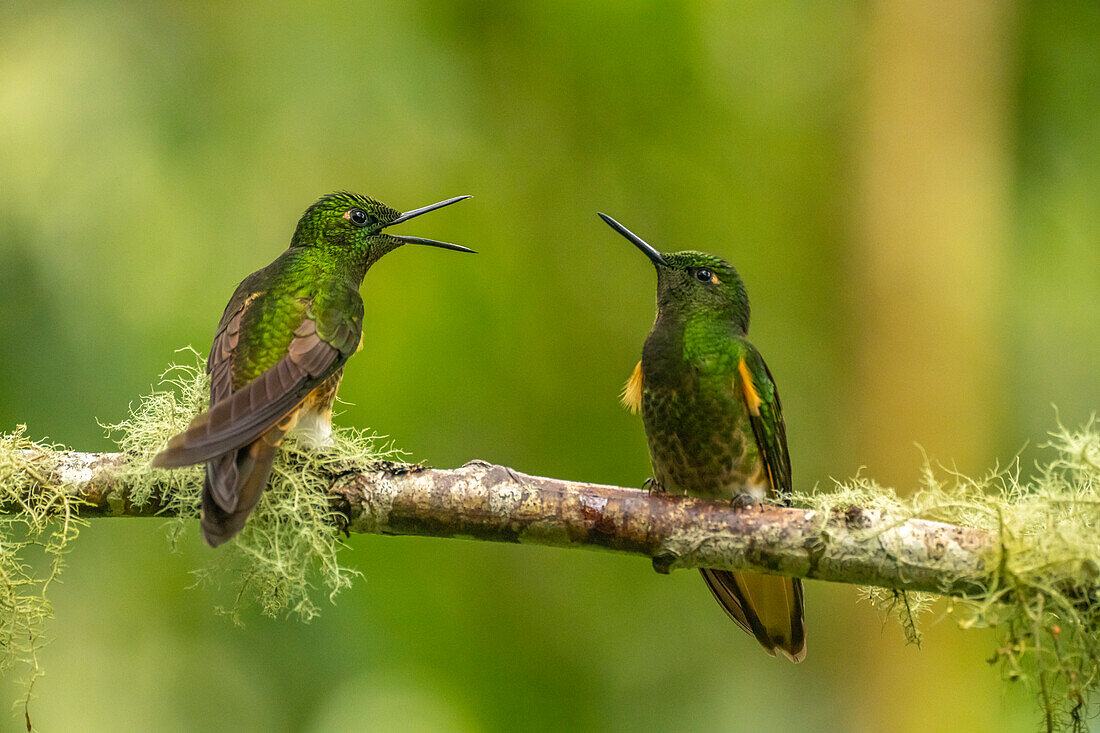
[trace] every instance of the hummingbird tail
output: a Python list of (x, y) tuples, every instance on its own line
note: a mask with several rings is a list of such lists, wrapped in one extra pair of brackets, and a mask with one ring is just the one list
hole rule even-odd
[(777, 650), (793, 662), (802, 662), (806, 653), (802, 580), (785, 577), (706, 569), (701, 569), (701, 574), (715, 598), (734, 622), (743, 629), (754, 636), (769, 654), (774, 655)]
[[(227, 541), (241, 531), (248, 517), (257, 504), (268, 481), (277, 449), (285, 432), (277, 427), (270, 430), (252, 443), (207, 463), (207, 472), (202, 499), (202, 512), (201, 529), (205, 540), (212, 548)], [(228, 490), (215, 491), (215, 487), (222, 487), (231, 482)], [(232, 501), (226, 501), (224, 496), (227, 492)]]

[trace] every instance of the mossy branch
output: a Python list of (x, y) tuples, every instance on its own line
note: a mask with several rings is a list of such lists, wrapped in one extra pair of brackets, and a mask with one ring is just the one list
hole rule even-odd
[[(904, 498), (862, 476), (839, 484), (828, 492), (794, 493), (795, 507), (739, 506), (630, 489), (524, 475), (509, 468), (476, 461), (450, 471), (397, 462), (401, 454), (373, 435), (337, 428), (330, 450), (307, 450), (289, 439), (280, 450), (264, 497), (241, 534), (227, 546), (205, 554), (211, 566), (194, 572), (223, 583), (226, 567), (238, 581), (230, 615), (255, 601), (266, 614), (292, 614), (307, 620), (318, 614), (317, 589), (333, 598), (359, 574), (341, 562), (341, 534), (355, 532), (431, 536), (604, 549), (650, 557), (658, 571), (692, 567), (748, 570), (863, 585), (865, 597), (898, 614), (908, 639), (919, 642), (916, 619), (933, 594), (952, 596), (953, 616), (963, 628), (994, 628), (999, 641), (994, 656), (1009, 680), (1026, 679), (1038, 693), (1047, 729), (1081, 729), (1098, 708), (1094, 694), (1100, 686), (1100, 433), (1094, 419), (1079, 430), (1057, 429), (1049, 445), (1049, 456), (1029, 479), (1020, 478), (1018, 463), (977, 479), (927, 468), (920, 488)], [(159, 472), (148, 465), (158, 449), (205, 407), (208, 384), (201, 357), (192, 351), (192, 363), (174, 366), (122, 422), (106, 427), (117, 439), (120, 453), (81, 453), (27, 440), (20, 429), (0, 437), (0, 674), (22, 661), (35, 680), (42, 625), (52, 615), (46, 593), (80, 524), (92, 517), (171, 516), (174, 539), (197, 523), (202, 467)], [(33, 561), (37, 547), (47, 550), (45, 567)]]
[[(555, 546), (597, 548), (648, 556), (659, 571), (700, 567), (756, 571), (830, 581), (951, 595), (975, 595), (990, 586), (990, 576), (1000, 568), (1000, 544), (989, 532), (927, 520), (893, 517), (877, 509), (852, 506), (824, 511), (770, 506), (735, 507), (727, 503), (663, 495), (642, 490), (525, 475), (506, 467), (475, 461), (453, 470), (428, 469), (416, 465), (383, 461), (360, 465), (345, 462), (326, 466), (318, 480), (326, 485), (332, 520), (343, 531), (393, 535), (421, 535)], [(50, 472), (47, 482), (79, 502), (81, 517), (167, 516), (179, 511), (171, 496), (147, 495), (135, 503), (132, 489), (144, 486), (151, 468), (135, 464), (125, 454), (58, 451), (32, 457), (28, 452), (28, 466), (38, 463)]]

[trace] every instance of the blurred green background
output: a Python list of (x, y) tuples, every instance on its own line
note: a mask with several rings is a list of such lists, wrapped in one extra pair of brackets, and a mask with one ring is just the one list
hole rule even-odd
[[(340, 423), (376, 429), (432, 465), (451, 466), (478, 457), (547, 475), (637, 486), (649, 475), (641, 423), (616, 403), (653, 318), (653, 269), (594, 215), (608, 211), (660, 248), (715, 250), (738, 265), (754, 303), (753, 339), (767, 358), (784, 397), (796, 486), (807, 489), (859, 470), (908, 491), (918, 481), (922, 445), (934, 459), (976, 473), (1023, 450), (1028, 466), (1056, 419), (1077, 426), (1100, 404), (1100, 134), (1100, 7), (1093, 2), (705, 3), (638, 2), (497, 3), (473, 1), (269, 4), (16, 2), (0, 5), (0, 273), (0, 430), (26, 422), (29, 433), (89, 450), (112, 449), (95, 419), (117, 420), (187, 343), (204, 350), (234, 285), (285, 248), (301, 210), (323, 193), (347, 187), (405, 209), (468, 192), (475, 198), (401, 230), (475, 246), (476, 258), (411, 246), (382, 261), (366, 278), (366, 349), (347, 366)], [(160, 520), (106, 520), (84, 529), (60, 584), (33, 715), (41, 730), (697, 730), (822, 731), (1033, 730), (1038, 715), (1028, 694), (987, 666), (994, 637), (958, 631), (949, 615), (931, 626), (919, 651), (846, 587), (808, 583), (809, 658), (799, 667), (771, 659), (723, 617), (694, 572), (659, 578), (643, 560), (600, 553), (411, 538), (352, 537), (345, 559), (366, 576), (310, 625), (251, 616), (240, 630), (212, 610), (225, 592), (187, 587), (209, 551), (193, 532), (181, 554), (169, 554)]]

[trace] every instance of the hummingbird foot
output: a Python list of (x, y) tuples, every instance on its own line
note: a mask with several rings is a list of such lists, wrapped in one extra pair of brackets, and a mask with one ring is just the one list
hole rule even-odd
[(759, 499), (750, 492), (741, 492), (734, 495), (731, 500), (731, 504), (735, 510), (743, 511), (753, 507), (760, 503)]
[(672, 554), (660, 554), (652, 557), (652, 567), (656, 573), (666, 575), (670, 574), (672, 567), (676, 560), (676, 556)]
[(649, 477), (643, 482), (642, 489), (645, 490), (656, 493), (663, 493), (663, 489), (659, 481), (654, 477)]

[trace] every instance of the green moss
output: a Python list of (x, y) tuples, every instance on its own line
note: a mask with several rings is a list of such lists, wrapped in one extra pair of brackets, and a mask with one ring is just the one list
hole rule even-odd
[[(1034, 687), (1043, 709), (1047, 730), (1085, 730), (1085, 721), (1098, 711), (1095, 693), (1100, 676), (1100, 433), (1095, 418), (1077, 432), (1060, 427), (1046, 447), (1053, 457), (1037, 467), (1033, 478), (1022, 479), (1018, 463), (977, 480), (946, 470), (941, 477), (927, 464), (921, 488), (905, 499), (861, 476), (838, 485), (835, 491), (816, 493), (798, 499), (799, 505), (816, 509), (842, 509), (851, 505), (879, 508), (897, 517), (929, 519), (988, 530), (1000, 539), (1002, 564), (981, 597), (951, 600), (951, 613), (964, 628), (992, 628), (998, 635), (998, 646), (992, 657), (1010, 681), (1022, 680)], [(915, 620), (920, 610), (927, 608), (934, 596), (879, 589), (863, 589), (867, 599), (898, 614), (909, 640), (920, 642)]]
[(30, 719), (27, 710), (35, 682), (41, 673), (38, 663), (38, 653), (43, 643), (45, 623), (53, 616), (47, 594), (49, 587), (63, 569), (66, 550), (82, 523), (76, 516), (82, 502), (57, 489), (55, 446), (30, 441), (24, 437), (25, 426), (18, 426), (13, 433), (0, 435), (0, 502), (5, 510), (0, 515), (0, 674), (11, 674), (25, 682), (25, 694), (22, 702), (29, 726)]
[[(862, 476), (840, 484), (834, 490), (796, 497), (799, 505), (819, 510), (843, 509), (852, 505), (883, 510), (899, 518), (924, 518), (985, 529), (1000, 538), (1002, 565), (980, 597), (950, 600), (952, 613), (965, 628), (992, 627), (999, 636), (993, 660), (999, 663), (1007, 680), (1024, 680), (1037, 690), (1048, 729), (1083, 730), (1088, 717), (1098, 711), (1094, 696), (1100, 677), (1100, 431), (1093, 420), (1078, 432), (1059, 428), (1048, 445), (1052, 458), (1023, 480), (1017, 464), (978, 479), (926, 469), (921, 489), (906, 499)], [(302, 450), (290, 438), (279, 452), (269, 487), (243, 532), (233, 541), (209, 554), (210, 564), (195, 571), (201, 582), (232, 586), (235, 601), (223, 610), (235, 619), (246, 606), (258, 606), (264, 613), (310, 620), (320, 611), (319, 597), (331, 600), (359, 574), (340, 563), (340, 520), (326, 500), (327, 489), (344, 472), (400, 457), (397, 451), (377, 437), (353, 430), (336, 429), (331, 450)], [(80, 502), (60, 491), (54, 446), (28, 441), (20, 428), (0, 439), (0, 556), (0, 674), (24, 666), (28, 700), (38, 672), (37, 653), (51, 611), (46, 592), (62, 568), (66, 548), (77, 534)], [(124, 421), (106, 427), (130, 459), (127, 470), (133, 504), (159, 504), (172, 519), (170, 540), (197, 543), (202, 467), (165, 471), (148, 468), (152, 456), (206, 406), (208, 382), (200, 355), (189, 349), (187, 363), (169, 368), (155, 391), (141, 399)], [(865, 588), (864, 597), (898, 615), (909, 640), (919, 642), (916, 618), (934, 596)]]
[[(209, 553), (211, 563), (194, 571), (200, 584), (235, 585), (234, 602), (221, 610), (238, 621), (241, 609), (256, 605), (267, 615), (288, 614), (307, 621), (319, 613), (318, 595), (332, 599), (359, 574), (340, 562), (340, 517), (331, 509), (326, 495), (333, 479), (351, 467), (364, 468), (378, 461), (398, 459), (402, 454), (377, 436), (351, 429), (335, 428), (333, 446), (323, 451), (301, 449), (291, 435), (284, 443), (275, 462), (270, 483), (243, 531), (232, 542)], [(194, 415), (206, 408), (209, 383), (200, 354), (188, 349), (189, 363), (174, 366), (162, 375), (160, 387), (141, 399), (125, 421), (105, 426), (117, 441), (121, 450), (131, 456), (127, 478), (133, 487), (130, 500), (139, 506), (156, 498), (165, 506), (165, 514), (175, 515), (169, 534), (173, 545), (182, 540), (198, 543), (196, 519), (201, 509), (202, 466), (169, 471), (148, 469), (151, 459), (171, 436), (185, 428)]]

